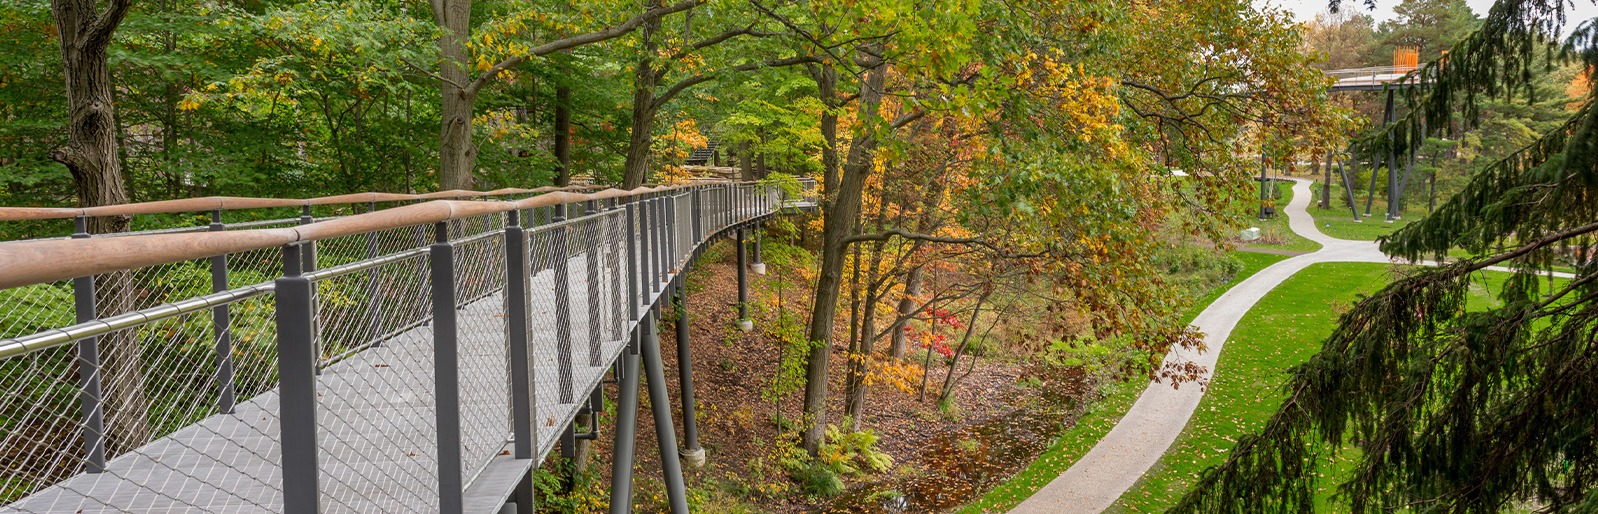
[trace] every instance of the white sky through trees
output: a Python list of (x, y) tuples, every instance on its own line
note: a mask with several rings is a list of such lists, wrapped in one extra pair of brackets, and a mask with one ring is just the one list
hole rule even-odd
[[(1317, 13), (1325, 11), (1328, 5), (1327, 0), (1254, 0), (1254, 5), (1261, 8), (1270, 6), (1286, 10), (1292, 13), (1295, 20), (1301, 22), (1313, 19)], [(1367, 9), (1363, 0), (1343, 0), (1343, 8), (1370, 14), (1378, 23), (1391, 20), (1395, 17), (1393, 9), (1401, 0), (1376, 0), (1377, 8), (1373, 10)], [(1580, 23), (1598, 15), (1598, 6), (1591, 0), (1575, 0), (1573, 9), (1568, 12), (1568, 21), (1564, 33), (1568, 36), (1569, 30)], [(1465, 0), (1470, 8), (1479, 16), (1484, 16), (1494, 0)]]

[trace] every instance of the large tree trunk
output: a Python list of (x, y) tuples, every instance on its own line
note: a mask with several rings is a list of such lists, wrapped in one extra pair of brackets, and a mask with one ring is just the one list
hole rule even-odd
[(810, 65), (809, 71), (818, 88), (818, 95), (826, 108), (821, 111), (819, 128), (824, 141), (821, 153), (824, 174), (822, 184), (822, 203), (824, 208), (838, 187), (839, 168), (838, 145), (837, 134), (838, 120), (835, 109), (838, 105), (837, 90), (837, 75), (835, 69), (825, 64)]
[[(54, 0), (51, 7), (60, 39), (69, 116), (66, 145), (53, 150), (51, 158), (67, 166), (75, 182), (80, 207), (126, 204), (127, 198), (118, 157), (118, 143), (112, 84), (108, 61), (108, 48), (114, 32), (127, 12), (130, 0), (111, 0), (103, 11), (96, 9), (96, 0)], [(102, 388), (109, 453), (113, 455), (146, 443), (150, 435), (147, 421), (148, 403), (143, 386), (142, 359), (137, 339), (124, 330), (100, 338)], [(126, 312), (132, 308), (133, 283), (126, 272), (104, 274), (97, 278), (97, 316), (102, 318)], [(90, 218), (88, 229), (93, 234), (124, 232), (130, 225), (129, 216)]]
[(442, 56), (441, 71), (441, 116), (439, 186), (441, 190), (460, 189), (471, 189), (473, 185), (473, 171), (478, 150), (472, 140), (472, 121), (476, 94), (465, 86), (470, 83), (465, 45), (470, 35), (470, 22), (471, 0), (434, 0), (432, 4), (437, 22), (444, 31), (439, 40), (439, 46)]
[(751, 146), (748, 140), (740, 143), (739, 147), (740, 167), (740, 173), (739, 180), (748, 181), (754, 180), (753, 161)]
[(571, 130), (570, 117), (570, 87), (563, 84), (556, 88), (555, 95), (554, 131), (553, 151), (557, 164), (555, 186), (566, 186), (570, 184), (571, 177), (570, 164), (570, 134)]
[[(624, 168), (623, 189), (631, 189), (641, 186), (647, 179), (648, 160), (652, 141), (652, 133), (657, 109), (655, 91), (660, 75), (653, 67), (653, 59), (657, 46), (653, 36), (661, 29), (661, 17), (653, 17), (643, 23), (641, 29), (642, 42), (639, 61), (635, 70), (632, 119), (629, 142)], [(660, 5), (659, 0), (651, 0), (647, 7), (652, 9)]]
[(806, 416), (802, 440), (804, 448), (813, 455), (817, 452), (825, 431), (829, 360), (832, 349), (833, 329), (844, 264), (845, 240), (858, 220), (864, 187), (871, 171), (874, 152), (879, 143), (874, 135), (884, 78), (885, 64), (877, 57), (866, 57), (871, 62), (862, 79), (859, 100), (860, 135), (853, 139), (833, 200), (824, 215), (822, 258), (814, 299), (809, 335), (812, 347), (808, 355), (804, 408)]

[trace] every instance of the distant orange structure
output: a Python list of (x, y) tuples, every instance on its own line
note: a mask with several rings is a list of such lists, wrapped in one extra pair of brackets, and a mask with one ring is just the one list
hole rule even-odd
[(1398, 45), (1394, 47), (1393, 56), (1393, 65), (1396, 73), (1407, 73), (1417, 68), (1419, 60), (1419, 47), (1411, 45)]

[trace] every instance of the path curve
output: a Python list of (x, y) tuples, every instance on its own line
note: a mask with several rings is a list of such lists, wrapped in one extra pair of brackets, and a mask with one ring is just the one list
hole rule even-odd
[[(1096, 513), (1108, 508), (1160, 459), (1184, 428), (1203, 396), (1203, 389), (1191, 384), (1176, 390), (1167, 382), (1156, 380), (1151, 382), (1123, 418), (1085, 455), (1072, 466), (1010, 512), (1015, 514)], [(1165, 364), (1193, 362), (1213, 372), (1220, 352), (1236, 324), (1267, 293), (1297, 272), (1313, 264), (1328, 262), (1390, 262), (1374, 242), (1337, 239), (1321, 233), (1307, 210), (1312, 197), (1309, 180), (1294, 179), (1294, 196), (1284, 210), (1294, 233), (1323, 245), (1321, 250), (1285, 259), (1265, 268), (1234, 286), (1207, 306), (1192, 322), (1203, 334), (1208, 351), (1201, 353), (1185, 348), (1174, 348), (1165, 358)]]

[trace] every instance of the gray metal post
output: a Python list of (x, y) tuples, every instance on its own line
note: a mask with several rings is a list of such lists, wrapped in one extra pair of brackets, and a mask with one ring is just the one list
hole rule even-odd
[(737, 262), (738, 302), (738, 317), (741, 328), (746, 331), (752, 329), (752, 324), (749, 319), (748, 312), (748, 298), (747, 261), (745, 241), (745, 230), (740, 228), (736, 230)]
[(533, 459), (536, 431), (533, 421), (532, 409), (534, 392), (529, 359), (528, 312), (528, 275), (526, 239), (521, 223), (520, 211), (512, 209), (506, 213), (506, 225), (504, 236), (507, 278), (505, 293), (508, 353), (510, 361), (511, 388), (514, 441), (514, 459)]
[(654, 210), (653, 214), (654, 228), (651, 232), (654, 240), (653, 254), (656, 259), (656, 274), (653, 278), (653, 292), (660, 292), (662, 284), (669, 273), (669, 257), (667, 256), (666, 239), (668, 224), (666, 220), (665, 204), (666, 198), (657, 196), (653, 204)]
[[(585, 295), (588, 312), (589, 366), (598, 367), (603, 366), (602, 357), (601, 297), (601, 285), (599, 273), (599, 265), (600, 238), (598, 233), (601, 219), (596, 216), (584, 222), (590, 227), (585, 232), (584, 244), (586, 285)], [(587, 201), (585, 205), (585, 215), (598, 215), (598, 209), (594, 201)]]
[(690, 215), (692, 227), (693, 242), (696, 246), (704, 241), (704, 234), (703, 225), (701, 217), (702, 213), (701, 190), (699, 187), (691, 188), (690, 205)]
[(655, 318), (652, 312), (644, 321), (641, 353), (644, 367), (647, 374), (648, 394), (650, 400), (667, 495), (673, 514), (688, 514), (684, 482), (681, 470), (670, 406), (670, 399), (666, 388)]
[(667, 239), (668, 270), (679, 270), (679, 243), (677, 235), (678, 225), (676, 194), (665, 197), (665, 204), (663, 208), (666, 213), (667, 229), (666, 233)]
[[(1341, 177), (1354, 221), (1361, 221), (1357, 206), (1356, 199), (1352, 190), (1348, 172), (1343, 165), (1343, 161), (1339, 160), (1337, 165), (1338, 171)], [(1349, 165), (1357, 164), (1357, 161), (1353, 161)], [(1355, 173), (1357, 174), (1357, 168)]]
[(640, 359), (638, 350), (641, 326), (635, 326), (631, 333), (628, 351), (623, 354), (619, 369), (620, 377), (616, 410), (616, 426), (613, 448), (614, 453), (610, 497), (610, 514), (625, 514), (631, 511), (631, 494), (635, 460), (635, 448), (637, 424)]
[(640, 319), (639, 307), (642, 288), (640, 282), (642, 275), (640, 271), (640, 260), (638, 254), (639, 241), (637, 236), (639, 228), (636, 219), (639, 211), (637, 202), (626, 203), (624, 214), (624, 236), (626, 247), (626, 261), (628, 265), (627, 296), (628, 320), (635, 322)]
[(284, 512), (317, 513), (320, 508), (318, 453), (318, 408), (313, 320), (313, 284), (302, 275), (302, 244), (291, 244), (283, 247), (283, 276), (275, 280), (276, 302), (276, 326), (278, 337), (280, 436), (284, 507)]
[[(529, 272), (525, 231), (521, 225), (521, 211), (513, 209), (506, 213), (506, 226), (504, 236), (507, 278), (505, 292), (508, 354), (510, 368), (514, 459), (532, 459), (536, 445), (537, 429), (534, 423), (532, 408), (535, 399), (528, 341), (528, 280)], [(531, 475), (518, 481), (513, 495), (516, 505), (516, 514), (531, 514), (535, 511)]]
[[(655, 276), (655, 262), (652, 251), (652, 229), (651, 222), (653, 215), (651, 207), (652, 200), (645, 199), (631, 205), (637, 205), (636, 211), (638, 216), (638, 241), (639, 251), (636, 262), (639, 267), (638, 275), (641, 282), (639, 291), (643, 295), (634, 297), (634, 303), (642, 300), (656, 290), (652, 284)], [(634, 319), (638, 319), (635, 315)]]
[(696, 468), (705, 465), (706, 455), (698, 440), (691, 353), (689, 330), (690, 325), (685, 284), (680, 281), (675, 289), (678, 297), (677, 306), (678, 317), (675, 324), (680, 393), (683, 415), (684, 445), (680, 455)]
[[(609, 270), (610, 285), (609, 289), (611, 305), (611, 323), (610, 332), (617, 342), (626, 339), (624, 322), (626, 321), (623, 300), (624, 289), (622, 285), (622, 278), (624, 273), (621, 259), (625, 243), (622, 239), (627, 232), (620, 225), (623, 217), (613, 213), (605, 217), (605, 221), (607, 228), (607, 266)], [(617, 208), (612, 198), (607, 209), (613, 211)]]
[[(216, 365), (216, 379), (219, 389), (218, 412), (224, 414), (234, 414), (236, 400), (234, 378), (234, 365), (231, 353), (230, 304), (223, 304), (212, 308)], [(210, 262), (213, 293), (228, 290), (229, 269), (227, 254), (211, 257)], [(221, 210), (214, 210), (209, 230), (215, 232), (225, 231), (225, 226), (221, 221), (222, 214)]]
[[(79, 398), (83, 421), (82, 439), (87, 473), (100, 473), (105, 470), (104, 415), (101, 400), (103, 396), (100, 369), (98, 337), (89, 337), (77, 341), (77, 355), (79, 379)], [(79, 324), (97, 319), (96, 290), (95, 276), (74, 278), (73, 285), (76, 319)], [(71, 237), (77, 239), (88, 238), (86, 217), (80, 215), (74, 219), (76, 231)]]
[(751, 232), (753, 233), (752, 252), (752, 260), (751, 267), (756, 274), (763, 275), (766, 273), (766, 267), (762, 257), (762, 237), (761, 233), (762, 221), (754, 221)]
[[(571, 318), (570, 313), (569, 252), (567, 244), (568, 226), (558, 225), (550, 228), (549, 238), (552, 248), (545, 252), (553, 257), (551, 264), (554, 273), (555, 321), (559, 382), (559, 403), (566, 404), (574, 403), (575, 396), (572, 363)], [(565, 208), (555, 211), (554, 223), (564, 221)]]
[[(317, 243), (313, 241), (302, 243), (303, 248), (300, 253), (301, 261), (301, 269), (305, 272), (310, 272), (318, 270), (318, 258)], [(311, 357), (317, 375), (321, 374), (322, 345), (319, 337), (313, 337), (314, 352)], [(302, 214), (299, 220), (299, 225), (306, 225), (314, 222), (311, 205), (302, 205)], [(313, 335), (319, 333), (319, 321), (316, 317), (316, 299), (313, 294), (312, 300), (312, 315), (310, 319)]]
[(433, 335), (439, 492), (439, 510), (441, 514), (460, 514), (463, 510), (463, 498), (464, 486), (462, 472), (460, 404), (459, 391), (458, 326), (455, 286), (454, 246), (449, 241), (450, 224), (446, 221), (435, 224), (434, 244), (429, 247), (429, 263), (432, 287)]

